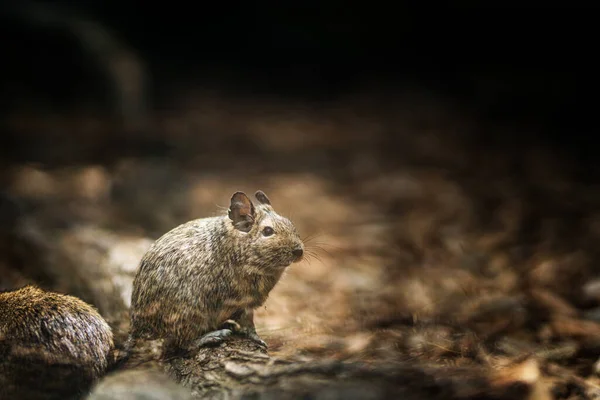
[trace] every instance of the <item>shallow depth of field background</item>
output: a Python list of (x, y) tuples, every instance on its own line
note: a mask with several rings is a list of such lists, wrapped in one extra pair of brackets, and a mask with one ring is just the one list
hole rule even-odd
[[(593, 138), (596, 133), (593, 104), (583, 100), (595, 85), (590, 57), (585, 48), (585, 23), (578, 23), (577, 42), (569, 39), (529, 11), (469, 9), (441, 10), (436, 14), (327, 5), (297, 10), (284, 6), (239, 6), (194, 11), (181, 6), (152, 8), (90, 2), (86, 6), (62, 2), (62, 12), (76, 12), (111, 30), (121, 55), (105, 50), (98, 59), (76, 33), (38, 16), (24, 22), (7, 11), (3, 14), (2, 73), (1, 215), (6, 232), (16, 226), (35, 226), (27, 235), (68, 257), (74, 265), (87, 265), (97, 246), (115, 250), (107, 255), (133, 271), (145, 246), (171, 228), (190, 219), (223, 213), (233, 192), (265, 190), (276, 210), (294, 221), (310, 249), (304, 262), (292, 265), (256, 318), (258, 333), (269, 343), (271, 355), (340, 358), (366, 361), (403, 360), (459, 365), (481, 363), (480, 350), (506, 357), (558, 348), (566, 355), (554, 362), (594, 382), (594, 365), (600, 353), (599, 187)], [(73, 290), (78, 282), (65, 283), (58, 260), (39, 260), (4, 241), (0, 265), (2, 290), (33, 281), (52, 289)], [(101, 303), (106, 292), (95, 285), (86, 300)], [(127, 280), (114, 283), (127, 303)], [(90, 279), (94, 272), (84, 270), (77, 279)], [(53, 5), (41, 12), (57, 13)]]

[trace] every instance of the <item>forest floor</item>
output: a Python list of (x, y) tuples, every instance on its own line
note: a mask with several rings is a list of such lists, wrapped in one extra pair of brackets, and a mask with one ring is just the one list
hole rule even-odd
[[(282, 359), (332, 360), (369, 365), (395, 364), (442, 368), (448, 373), (469, 369), (484, 371), (493, 386), (512, 382), (526, 384), (530, 398), (598, 398), (600, 389), (596, 363), (600, 354), (600, 271), (595, 263), (600, 252), (600, 189), (581, 178), (581, 168), (560, 149), (544, 144), (513, 127), (490, 124), (444, 102), (413, 94), (398, 98), (364, 96), (316, 105), (269, 99), (258, 100), (192, 93), (169, 108), (154, 113), (144, 135), (125, 140), (125, 134), (99, 118), (87, 116), (11, 115), (5, 125), (38, 162), (15, 156), (1, 175), (5, 208), (19, 213), (4, 212), (9, 226), (50, 254), (61, 253), (59, 259), (9, 248), (0, 262), (0, 288), (5, 289), (33, 282), (51, 289), (71, 292), (96, 305), (117, 330), (127, 331), (127, 319), (105, 298), (114, 291), (127, 309), (132, 273), (146, 247), (163, 233), (188, 220), (223, 213), (233, 192), (264, 190), (278, 212), (291, 218), (306, 241), (308, 255), (302, 263), (292, 265), (255, 317), (258, 333), (269, 345), (269, 356)], [(121, 265), (126, 277), (102, 285), (85, 283), (101, 272), (88, 270), (100, 246), (105, 262)], [(135, 147), (137, 143), (160, 143), (126, 154), (119, 146)]]

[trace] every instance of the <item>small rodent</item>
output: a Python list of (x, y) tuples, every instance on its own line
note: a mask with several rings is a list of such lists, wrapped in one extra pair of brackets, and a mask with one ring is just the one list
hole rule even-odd
[(193, 220), (172, 229), (154, 242), (142, 259), (133, 283), (131, 310), (131, 329), (129, 342), (134, 344), (136, 339), (162, 339), (180, 349), (188, 349), (221, 342), (234, 331), (244, 334), (266, 348), (266, 343), (256, 334), (253, 317), (253, 310), (262, 305), (286, 268), (303, 257), (304, 245), (293, 223), (288, 219), (276, 213), (266, 195), (261, 191), (257, 191), (255, 196), (259, 203), (256, 207), (244, 192), (233, 193), (227, 215)]
[(113, 335), (111, 329), (95, 308), (81, 300), (72, 296), (51, 292), (29, 285), (16, 290), (0, 292), (0, 399), (65, 399), (76, 398), (89, 389), (96, 379), (104, 373), (109, 362), (109, 355), (113, 348)]

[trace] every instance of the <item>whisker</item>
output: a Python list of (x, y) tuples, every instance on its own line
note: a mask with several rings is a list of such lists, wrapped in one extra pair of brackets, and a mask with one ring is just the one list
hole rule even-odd
[(312, 246), (316, 245), (325, 246), (333, 248), (337, 250), (341, 250), (342, 248), (342, 247), (334, 245), (330, 243), (324, 242), (311, 242), (310, 245)]
[(328, 256), (333, 258), (333, 255), (327, 250), (321, 247), (317, 246), (312, 246), (306, 251), (311, 251), (315, 253), (315, 254), (317, 253), (313, 250), (318, 250), (327, 254)]
[(318, 254), (310, 252), (305, 253), (310, 257), (319, 261), (320, 262), (322, 262), (322, 260), (320, 256)]
[(323, 262), (323, 261), (320, 255), (315, 253), (311, 253), (311, 257), (315, 260), (320, 261), (318, 262)]
[(305, 240), (310, 242), (323, 236), (325, 234), (322, 232), (315, 232), (311, 234), (306, 236)]
[(305, 242), (305, 244), (317, 238), (320, 234), (318, 233), (314, 233), (312, 234), (311, 234), (302, 239), (303, 242)]
[(324, 247), (326, 247), (332, 250), (341, 251), (344, 249), (343, 247), (334, 245), (326, 242), (312, 242), (308, 241), (310, 242), (305, 242), (305, 246), (308, 248), (317, 248), (322, 250), (325, 251)]
[(216, 208), (224, 211), (228, 210), (230, 208), (227, 206), (221, 206), (217, 204), (215, 204)]
[(307, 254), (313, 256), (317, 254), (316, 252), (311, 249), (306, 249), (305, 252)]

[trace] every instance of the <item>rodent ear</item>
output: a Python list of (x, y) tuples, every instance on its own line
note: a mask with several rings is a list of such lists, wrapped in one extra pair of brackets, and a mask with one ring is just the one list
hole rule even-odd
[(260, 190), (258, 190), (255, 194), (256, 199), (262, 204), (269, 205), (271, 205), (270, 201), (264, 192)]
[(236, 192), (232, 197), (230, 207), (228, 213), (229, 218), (231, 219), (235, 228), (244, 232), (249, 232), (254, 224), (255, 210), (253, 204), (244, 192)]

